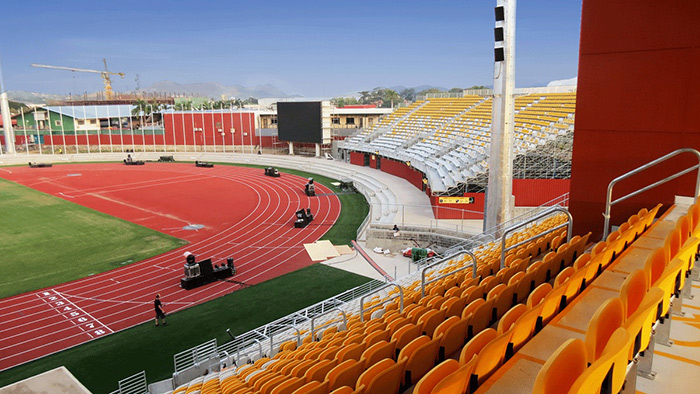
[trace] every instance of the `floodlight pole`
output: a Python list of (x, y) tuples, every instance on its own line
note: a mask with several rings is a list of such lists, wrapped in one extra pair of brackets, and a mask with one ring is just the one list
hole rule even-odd
[(515, 85), (514, 72), (515, 46), (515, 20), (516, 0), (497, 0), (495, 30), (495, 50), (494, 79), (489, 166), (489, 173), (485, 219), (485, 228), (492, 228), (512, 218), (512, 187), (514, 116), (514, 89)]
[[(8, 98), (2, 72), (2, 66), (0, 60), (0, 111), (2, 114), (3, 126), (5, 142), (5, 152), (9, 154), (15, 154), (14, 133), (12, 126), (11, 117)], [(0, 154), (2, 154), (2, 149), (0, 149)]]

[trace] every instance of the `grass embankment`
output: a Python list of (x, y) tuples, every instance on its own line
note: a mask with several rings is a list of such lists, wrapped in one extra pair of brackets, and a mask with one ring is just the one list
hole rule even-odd
[(0, 278), (0, 298), (22, 293), (67, 282), (116, 268), (160, 254), (181, 246), (187, 242), (176, 238), (32, 189), (0, 178), (0, 239), (2, 243), (3, 274)]

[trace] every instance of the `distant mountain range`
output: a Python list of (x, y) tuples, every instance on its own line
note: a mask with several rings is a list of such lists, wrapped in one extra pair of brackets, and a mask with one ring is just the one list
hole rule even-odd
[(65, 95), (51, 94), (34, 92), (18, 91), (8, 91), (7, 93), (10, 100), (30, 105), (36, 105), (45, 104), (51, 101), (61, 101), (68, 100), (69, 96)]
[(250, 97), (258, 98), (281, 97), (295, 97), (286, 93), (274, 86), (269, 84), (261, 85), (250, 88), (239, 85), (226, 86), (215, 82), (209, 82), (182, 84), (171, 81), (159, 81), (143, 90), (147, 92), (162, 92), (175, 94), (180, 93), (184, 93), (190, 95), (202, 96), (214, 99), (228, 98), (233, 97), (242, 99), (246, 99)]

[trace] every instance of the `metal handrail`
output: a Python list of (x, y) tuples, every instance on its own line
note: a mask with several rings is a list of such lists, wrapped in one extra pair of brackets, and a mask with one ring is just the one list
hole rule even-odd
[[(293, 329), (296, 331), (297, 341), (297, 346), (300, 346), (302, 343), (301, 337), (301, 333), (299, 329), (296, 325), (280, 324), (275, 324), (273, 325), (269, 325), (266, 327), (288, 327)], [(272, 356), (272, 353), (274, 349), (274, 342), (273, 338), (275, 334), (276, 333), (270, 333), (269, 337), (270, 345), (270, 356)]]
[[(379, 292), (389, 287), (396, 287), (399, 291), (400, 303), (399, 308), (399, 312), (402, 313), (403, 311), (404, 300), (403, 293), (403, 288), (399, 285), (395, 283), (388, 283), (376, 289), (372, 292), (367, 293), (360, 298), (360, 318), (361, 322), (364, 322), (364, 312), (369, 309), (364, 309), (364, 300), (371, 295)], [(392, 301), (397, 298), (395, 296), (387, 299), (378, 304), (371, 306), (375, 307), (378, 305), (383, 305)]]
[(311, 320), (311, 335), (313, 340), (315, 340), (315, 330), (316, 332), (315, 324), (315, 320), (320, 317), (323, 316), (329, 312), (336, 310), (339, 311), (343, 318), (344, 323), (346, 328), (347, 328), (347, 317), (344, 311), (342, 310), (338, 307), (334, 307), (330, 309), (326, 312), (327, 313), (317, 315), (312, 317)]
[[(442, 259), (439, 261), (427, 265), (421, 269), (421, 297), (425, 297), (425, 286), (428, 284), (433, 283), (448, 276), (452, 275), (457, 272), (473, 267), (473, 278), (476, 278), (477, 274), (477, 258), (471, 251), (467, 250), (463, 250), (450, 256)], [(445, 261), (450, 259), (461, 254), (465, 254), (469, 255), (472, 259), (472, 265), (467, 265), (444, 274), (427, 282), (425, 280), (425, 274), (427, 270), (433, 267), (441, 264)]]
[[(504, 268), (505, 264), (505, 256), (506, 252), (557, 230), (566, 226), (567, 228), (567, 242), (571, 240), (573, 219), (571, 214), (567, 209), (556, 206), (545, 211), (526, 222), (520, 223), (505, 229), (501, 238), (501, 268)], [(506, 248), (506, 238), (508, 234), (531, 223), (555, 213), (556, 212), (560, 212), (566, 214), (568, 218), (568, 222), (564, 225), (560, 225), (537, 234), (517, 244)]]
[[(605, 219), (603, 235), (603, 239), (607, 238), (610, 228), (610, 213), (612, 205), (616, 204), (681, 176), (698, 169), (698, 174), (696, 179), (695, 194), (696, 203), (700, 192), (700, 152), (691, 148), (682, 148), (669, 153), (632, 170), (612, 180), (609, 184), (607, 189), (605, 213), (603, 215)], [(612, 201), (612, 194), (613, 186), (620, 181), (654, 166), (673, 157), (686, 152), (694, 154), (698, 160), (698, 164), (676, 173), (652, 184), (646, 186), (631, 193)]]

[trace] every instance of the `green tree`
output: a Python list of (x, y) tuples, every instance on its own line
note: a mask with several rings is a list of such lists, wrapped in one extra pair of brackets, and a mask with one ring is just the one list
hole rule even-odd
[(450, 93), (459, 93), (463, 91), (463, 89), (461, 88), (453, 88), (448, 91)]
[(353, 97), (336, 97), (331, 100), (331, 103), (337, 107), (341, 108), (347, 105), (354, 105), (358, 104), (358, 102), (357, 98)]
[(414, 88), (408, 88), (399, 93), (401, 94), (400, 95), (404, 100), (409, 101), (414, 101), (416, 97), (416, 93)]
[(467, 88), (470, 90), (489, 89), (485, 86), (481, 85), (474, 85), (474, 86)]

